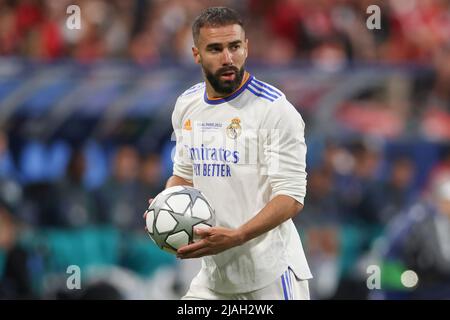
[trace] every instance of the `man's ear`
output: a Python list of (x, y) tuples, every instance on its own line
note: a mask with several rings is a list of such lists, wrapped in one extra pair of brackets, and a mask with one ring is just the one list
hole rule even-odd
[(248, 39), (245, 39), (245, 58), (249, 57), (248, 56), (248, 49), (249, 51), (248, 43)]
[(199, 52), (198, 48), (194, 47), (192, 47), (193, 58), (194, 58), (195, 63), (200, 64), (201, 62), (200, 52)]

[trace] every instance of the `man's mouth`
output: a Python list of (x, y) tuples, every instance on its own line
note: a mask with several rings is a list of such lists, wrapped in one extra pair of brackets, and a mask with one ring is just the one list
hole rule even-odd
[(227, 72), (223, 72), (220, 77), (221, 77), (221, 79), (225, 80), (230, 81), (234, 80), (236, 75), (234, 71), (225, 71)]

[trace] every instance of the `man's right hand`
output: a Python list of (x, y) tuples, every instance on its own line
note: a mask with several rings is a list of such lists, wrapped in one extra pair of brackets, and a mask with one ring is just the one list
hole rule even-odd
[[(150, 206), (152, 202), (153, 202), (154, 198), (149, 198), (148, 202), (149, 204)], [(146, 210), (143, 215), (143, 218), (146, 219), (146, 216), (148, 212), (148, 210)]]

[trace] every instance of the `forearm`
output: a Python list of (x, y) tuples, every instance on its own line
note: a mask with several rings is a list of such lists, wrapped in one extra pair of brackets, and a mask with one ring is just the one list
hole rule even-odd
[(174, 175), (167, 180), (166, 187), (167, 188), (175, 186), (193, 186), (192, 182), (178, 176)]
[(239, 237), (240, 243), (244, 243), (265, 233), (276, 227), (287, 220), (294, 217), (304, 206), (291, 197), (284, 195), (279, 195), (274, 198), (254, 217), (237, 229)]
[(229, 249), (233, 247), (238, 246), (274, 228), (290, 218), (294, 217), (304, 206), (289, 196), (279, 195), (273, 199), (254, 217), (237, 229), (231, 229), (222, 227), (202, 228), (197, 229), (196, 232), (202, 239), (194, 243), (178, 249), (177, 253), (177, 257), (184, 259), (192, 258), (196, 258), (209, 255), (214, 255)]

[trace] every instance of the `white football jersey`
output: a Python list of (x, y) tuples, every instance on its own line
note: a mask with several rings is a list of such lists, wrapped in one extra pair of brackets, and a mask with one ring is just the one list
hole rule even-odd
[[(193, 182), (194, 186), (203, 192), (215, 210), (217, 226), (231, 228), (238, 228), (257, 214), (275, 195), (288, 195), (303, 204), (306, 191), (306, 146), (304, 136), (305, 124), (300, 114), (287, 100), (284, 94), (272, 86), (260, 81), (246, 73), (243, 84), (229, 97), (218, 99), (208, 99), (206, 92), (205, 83), (198, 84), (185, 91), (177, 100), (172, 117), (172, 122), (176, 137), (176, 147), (173, 174)], [(289, 266), (300, 280), (312, 278), (305, 256), (299, 235), (293, 222), (290, 218), (278, 227), (240, 246), (232, 248), (216, 255), (204, 257), (202, 261), (202, 268), (194, 281), (218, 292), (227, 293), (247, 292), (263, 288), (278, 279)]]

